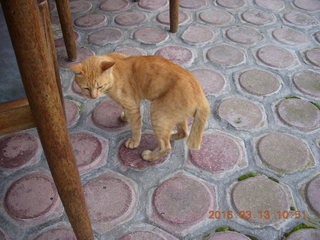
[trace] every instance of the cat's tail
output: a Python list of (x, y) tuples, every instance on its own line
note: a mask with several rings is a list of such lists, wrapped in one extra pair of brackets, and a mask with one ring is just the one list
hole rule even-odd
[(200, 149), (201, 144), (202, 140), (202, 136), (205, 126), (208, 116), (210, 112), (210, 107), (208, 102), (206, 98), (204, 102), (203, 100), (203, 104), (198, 107), (195, 112), (194, 117), (193, 123), (191, 129), (190, 134), (187, 140), (187, 145), (189, 149), (193, 149), (197, 150)]

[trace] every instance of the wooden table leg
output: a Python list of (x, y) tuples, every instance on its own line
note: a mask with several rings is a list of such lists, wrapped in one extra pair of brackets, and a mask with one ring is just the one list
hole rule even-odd
[(173, 34), (174, 33), (178, 31), (179, 17), (179, 0), (170, 0), (170, 30)]
[(94, 239), (79, 175), (67, 129), (60, 98), (55, 79), (55, 75), (52, 57), (46, 43), (44, 28), (42, 26), (38, 5), (36, 0), (1, 0), (2, 7), (6, 20), (26, 93), (43, 148), (55, 183), (59, 194), (76, 236), (80, 240), (92, 240)]
[(72, 17), (70, 11), (69, 0), (55, 0), (56, 4), (60, 22), (63, 34), (63, 36), (68, 56), (68, 61), (72, 61), (76, 60), (77, 56), (77, 52), (75, 40), (74, 36), (73, 25)]

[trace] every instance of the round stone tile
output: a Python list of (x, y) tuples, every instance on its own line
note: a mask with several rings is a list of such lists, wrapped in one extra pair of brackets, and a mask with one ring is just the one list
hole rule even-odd
[(143, 134), (141, 138), (141, 141), (138, 147), (134, 149), (130, 149), (126, 147), (125, 146), (124, 141), (121, 145), (119, 149), (119, 159), (123, 165), (127, 166), (131, 168), (141, 170), (146, 168), (152, 166), (159, 164), (163, 162), (167, 159), (167, 155), (161, 157), (155, 161), (146, 161), (142, 159), (141, 155), (144, 150), (154, 150), (158, 146), (158, 142), (156, 138), (153, 134)]
[(232, 27), (226, 31), (226, 36), (231, 40), (238, 43), (252, 45), (250, 44), (254, 44), (262, 40), (263, 39), (263, 35), (258, 31), (254, 29), (246, 27)]
[(264, 25), (269, 24), (275, 21), (276, 19), (274, 15), (263, 11), (258, 9), (250, 9), (246, 11), (242, 14), (242, 16), (243, 20), (249, 23), (256, 25)]
[(192, 44), (205, 43), (209, 41), (211, 41), (215, 38), (215, 34), (210, 28), (201, 26), (202, 25), (190, 25), (182, 35), (182, 39), (188, 43)]
[(219, 232), (213, 233), (215, 234), (206, 240), (227, 240), (225, 239), (232, 240), (250, 240), (250, 238), (240, 233), (227, 231), (225, 232)]
[(318, 33), (317, 31), (314, 35), (315, 39), (320, 43), (320, 30)]
[(121, 121), (119, 117), (123, 111), (123, 109), (116, 103), (112, 100), (107, 100), (102, 102), (93, 110), (92, 117), (93, 123), (98, 127), (107, 130), (118, 130), (126, 126), (128, 122), (125, 122)]
[(39, 160), (40, 156), (39, 155), (40, 144), (39, 139), (31, 134), (27, 133), (16, 133), (9, 136), (0, 139), (0, 168), (10, 169), (19, 168), (29, 163)]
[(139, 48), (128, 47), (124, 46), (125, 47), (118, 47), (115, 49), (115, 53), (116, 52), (124, 54), (128, 56), (139, 56), (146, 55), (146, 52), (143, 50)]
[(64, 240), (76, 240), (76, 237), (72, 229), (70, 228), (61, 227), (59, 228), (51, 229), (41, 234), (33, 240), (47, 240), (51, 239)]
[(107, 19), (105, 15), (100, 14), (96, 14), (92, 13), (93, 14), (87, 14), (83, 16), (81, 16), (75, 19), (75, 25), (79, 27), (86, 28), (94, 28), (102, 26), (107, 24)]
[(225, 11), (218, 9), (209, 9), (204, 11), (199, 14), (199, 18), (206, 23), (213, 24), (211, 25), (219, 26), (228, 25), (234, 23), (235, 21), (234, 17), (229, 13)]
[[(251, 212), (251, 217), (245, 218), (243, 219), (263, 226), (267, 226), (278, 222), (284, 220), (277, 216), (277, 211), (289, 211), (290, 205), (288, 193), (282, 185), (271, 180), (264, 176), (258, 176), (256, 177), (252, 177), (242, 181), (238, 182), (233, 188), (231, 194), (232, 199), (232, 203), (237, 213), (241, 214), (242, 211), (248, 213), (246, 216)], [(265, 213), (265, 211), (270, 215), (270, 219), (259, 217), (259, 212)]]
[(70, 127), (74, 125), (78, 120), (80, 116), (79, 113), (79, 107), (75, 102), (66, 99), (64, 102), (66, 116), (67, 122), (68, 127)]
[(290, 11), (292, 12), (289, 12), (284, 15), (284, 19), (290, 23), (295, 25), (302, 26), (310, 26), (315, 25), (319, 23), (317, 19), (314, 17), (304, 13), (300, 12)]
[(110, 222), (126, 214), (132, 206), (135, 198), (133, 189), (124, 181), (117, 177), (105, 175), (100, 176), (100, 177), (92, 179), (84, 185), (84, 190), (85, 196), (90, 218), (93, 223), (102, 222)]
[(244, 0), (217, 0), (217, 4), (223, 7), (233, 9), (237, 9), (243, 7), (245, 4)]
[(136, 232), (131, 232), (125, 235), (118, 239), (119, 240), (166, 240), (166, 239), (158, 235), (158, 234), (147, 231), (134, 231)]
[(304, 100), (298, 99), (285, 99), (280, 102), (277, 109), (280, 118), (284, 123), (288, 125), (299, 129), (303, 131), (310, 131), (316, 129), (320, 127), (320, 111), (316, 106), (309, 102)]
[(101, 157), (103, 148), (101, 141), (95, 136), (92, 134), (85, 132), (80, 132), (78, 133), (74, 133), (70, 134), (70, 137), (73, 148), (73, 153), (76, 159), (76, 161), (77, 165), (80, 170), (88, 169), (93, 166), (97, 164)]
[(296, 45), (297, 44), (301, 44), (308, 43), (308, 39), (306, 35), (305, 34), (301, 32), (290, 28), (285, 27), (281, 27), (276, 29), (272, 32), (273, 37), (277, 40), (286, 44), (292, 44)]
[(208, 134), (203, 136), (201, 148), (200, 150), (190, 150), (190, 159), (193, 164), (198, 167), (207, 171), (213, 172), (218, 171), (224, 171), (232, 169), (237, 163), (240, 159), (242, 154), (241, 155), (241, 150), (239, 144), (232, 138), (226, 135), (220, 134)]
[[(163, 12), (162, 12), (157, 15), (157, 21), (163, 24), (167, 24), (169, 25), (170, 23), (169, 12), (168, 10)], [(178, 22), (180, 24), (182, 24), (186, 22), (190, 19), (189, 15), (181, 11), (179, 11)]]
[(293, 77), (293, 81), (296, 87), (302, 92), (312, 96), (320, 98), (320, 73), (315, 72), (307, 70), (296, 73)]
[(73, 81), (72, 84), (72, 88), (73, 92), (74, 92), (81, 96), (86, 97), (85, 94), (82, 93), (81, 89), (75, 81)]
[(169, 36), (167, 32), (164, 30), (158, 27), (143, 27), (134, 32), (134, 38), (139, 41), (146, 44), (158, 44), (162, 43), (167, 40)]
[(166, 46), (156, 51), (155, 55), (159, 55), (169, 60), (174, 62), (174, 63), (182, 65), (187, 64), (191, 64), (191, 63), (193, 60), (193, 55), (191, 51), (191, 50), (188, 49), (180, 46)]
[[(59, 38), (58, 38), (54, 40), (55, 44), (56, 49), (57, 48), (61, 48), (66, 46), (65, 45), (63, 37)], [(78, 42), (80, 38), (79, 34), (76, 32), (74, 32), (74, 38), (76, 42)]]
[(174, 224), (191, 224), (196, 222), (207, 216), (210, 206), (211, 199), (210, 194), (206, 187), (202, 183), (195, 180), (189, 177), (185, 176), (177, 176), (179, 177), (174, 177), (167, 180), (158, 186), (153, 195), (153, 203), (155, 210), (159, 216), (167, 222)]
[(294, 232), (289, 235), (290, 236), (285, 239), (288, 240), (299, 240), (303, 239), (308, 240), (316, 240), (320, 239), (320, 231), (317, 229), (301, 229), (299, 230)]
[(263, 96), (274, 93), (275, 92), (280, 88), (280, 83), (279, 81), (272, 73), (264, 71), (257, 69), (252, 69), (242, 73), (239, 78), (239, 83), (242, 88), (249, 93), (259, 96)]
[(277, 171), (284, 172), (291, 172), (303, 169), (310, 161), (310, 154), (308, 148), (305, 143), (293, 136), (286, 134), (275, 132), (267, 135), (261, 138), (258, 143), (258, 152), (263, 162), (269, 167)]
[(58, 57), (58, 61), (61, 67), (68, 68), (77, 63), (81, 62), (85, 59), (94, 55), (94, 52), (91, 50), (87, 48), (79, 48), (81, 49), (77, 49), (77, 59), (74, 61), (68, 61), (67, 54), (65, 51), (62, 55), (59, 55)]
[(270, 0), (266, 1), (262, 0), (255, 0), (256, 3), (260, 6), (264, 8), (271, 9), (269, 10), (277, 11), (282, 10), (285, 6), (284, 2), (281, 0)]
[(136, 11), (134, 12), (125, 12), (115, 17), (115, 22), (120, 25), (125, 26), (134, 26), (139, 25), (144, 22), (145, 22), (146, 18), (146, 16), (145, 14), (141, 12), (136, 12)]
[(92, 7), (92, 3), (88, 1), (81, 0), (77, 0), (75, 1), (71, 1), (70, 4), (70, 12), (73, 14), (84, 13), (89, 11)]
[(235, 128), (250, 129), (260, 128), (264, 120), (262, 111), (259, 106), (255, 103), (246, 99), (240, 98), (232, 98), (224, 100), (219, 106), (218, 109), (218, 114), (221, 118), (225, 120)]
[(295, 59), (295, 58), (292, 53), (290, 53), (287, 49), (272, 45), (267, 45), (258, 49), (257, 54), (257, 56), (261, 62), (269, 66), (277, 68), (287, 68), (293, 65), (294, 65)]
[(295, 6), (301, 9), (309, 11), (316, 11), (320, 10), (320, 2), (317, 0), (294, 0), (293, 2)]
[(209, 69), (197, 69), (193, 71), (192, 72), (196, 78), (200, 83), (203, 89), (206, 94), (218, 94), (224, 88), (225, 82), (224, 77), (220, 74), (216, 72)]
[(219, 45), (217, 45), (209, 49), (207, 53), (207, 57), (211, 62), (227, 67), (234, 66), (243, 63), (245, 59), (245, 55), (243, 51), (239, 48), (223, 44)]
[(88, 38), (89, 42), (95, 44), (99, 46), (105, 46), (103, 45), (114, 43), (122, 39), (123, 34), (120, 30), (116, 29), (107, 29), (106, 28), (90, 33)]
[(139, 0), (138, 3), (138, 5), (142, 8), (149, 10), (157, 10), (164, 7), (168, 5), (168, 0)]
[(320, 67), (320, 48), (312, 48), (314, 49), (307, 50), (305, 53), (305, 55), (308, 61), (309, 61), (314, 65)]
[(58, 200), (58, 194), (52, 179), (47, 176), (43, 174), (38, 173), (34, 173), (23, 177), (13, 183), (9, 188), (6, 193), (4, 201), (5, 208), (8, 213), (12, 216), (19, 219), (32, 219), (44, 215), (50, 211), (54, 206)]
[(191, 9), (196, 9), (204, 7), (207, 5), (207, 1), (205, 0), (196, 0), (198, 1), (190, 0), (180, 0), (180, 3), (179, 3), (181, 7)]
[(118, 11), (125, 10), (129, 8), (130, 4), (129, 0), (116, 0), (118, 1), (110, 0), (106, 0), (100, 5), (100, 9), (106, 11)]
[(306, 195), (307, 201), (310, 207), (319, 215), (320, 215), (320, 200), (319, 202), (320, 196), (320, 176), (317, 176), (308, 183), (306, 190)]

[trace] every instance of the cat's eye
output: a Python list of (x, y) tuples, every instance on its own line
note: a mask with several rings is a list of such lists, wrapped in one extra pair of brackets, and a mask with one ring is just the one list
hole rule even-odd
[(104, 87), (103, 86), (100, 86), (96, 89), (100, 89)]
[(90, 91), (89, 90), (91, 89), (87, 87), (83, 89)]

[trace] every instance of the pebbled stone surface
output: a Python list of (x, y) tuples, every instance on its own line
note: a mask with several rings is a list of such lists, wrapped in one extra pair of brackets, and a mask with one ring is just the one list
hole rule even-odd
[(257, 54), (258, 59), (268, 66), (278, 68), (287, 68), (293, 65), (295, 61), (295, 58), (293, 54), (284, 48), (272, 45), (268, 45), (262, 47), (258, 49)]
[(287, 240), (298, 240), (302, 239), (315, 240), (320, 239), (320, 231), (317, 229), (301, 229), (297, 231), (289, 235), (290, 236), (285, 239)]
[(67, 122), (69, 128), (75, 125), (78, 120), (80, 116), (79, 109), (79, 105), (75, 102), (71, 100), (67, 100), (67, 98), (64, 102), (65, 109)]
[(320, 67), (320, 48), (312, 48), (314, 49), (307, 50), (305, 53), (306, 59), (314, 65), (318, 67)]
[(192, 71), (192, 72), (196, 78), (200, 83), (203, 89), (206, 94), (219, 94), (223, 89), (225, 85), (225, 80), (223, 76), (220, 73), (213, 71), (209, 69), (204, 69), (200, 68), (202, 69), (197, 69)]
[(286, 124), (297, 129), (304, 131), (311, 131), (320, 127), (320, 112), (318, 108), (314, 105), (306, 100), (296, 99), (283, 99), (279, 104), (277, 109), (280, 119)]
[(271, 10), (275, 11), (279, 11), (283, 9), (285, 7), (285, 3), (281, 0), (270, 0), (266, 1), (262, 0), (255, 0), (256, 3), (261, 7)]
[(308, 204), (309, 204), (313, 211), (315, 211), (317, 215), (320, 215), (320, 205), (319, 201), (320, 193), (320, 176), (317, 176), (308, 183), (306, 190), (306, 196)]
[(242, 73), (239, 77), (239, 83), (242, 88), (249, 93), (259, 96), (263, 96), (274, 93), (275, 92), (280, 88), (280, 83), (278, 79), (270, 72), (265, 71), (257, 69), (251, 69)]
[(130, 6), (130, 5), (128, 0), (119, 0), (115, 1), (111, 0), (106, 0), (100, 5), (100, 9), (106, 11), (119, 11), (128, 9)]
[(252, 28), (242, 27), (232, 27), (226, 31), (226, 35), (230, 40), (235, 42), (237, 43), (246, 44), (250, 45), (255, 44), (263, 39), (263, 36), (259, 31)]
[(132, 232), (118, 239), (119, 240), (134, 240), (132, 239), (139, 240), (147, 239), (154, 240), (164, 240), (166, 239), (162, 237), (157, 234), (151, 232), (145, 231), (135, 231), (137, 232)]
[(71, 62), (69, 61), (68, 60), (66, 52), (65, 52), (58, 57), (58, 61), (61, 67), (68, 68), (75, 64), (76, 63), (82, 62), (85, 59), (89, 57), (94, 55), (94, 53), (92, 50), (82, 47), (84, 48), (81, 48), (77, 49), (77, 58), (76, 60)]
[(193, 55), (192, 51), (187, 48), (179, 46), (166, 46), (168, 47), (164, 47), (156, 51), (155, 55), (159, 55), (167, 59), (172, 61), (177, 64), (182, 65), (186, 65), (191, 64), (191, 63), (193, 59)]
[(214, 235), (207, 239), (210, 240), (226, 240), (224, 239), (233, 240), (251, 240), (248, 237), (240, 233), (227, 231), (225, 232), (217, 232), (213, 234)]
[(217, 108), (217, 112), (220, 117), (225, 120), (235, 128), (246, 129), (256, 129), (261, 127), (264, 123), (264, 113), (260, 106), (258, 106), (255, 102), (242, 98), (228, 98), (230, 99), (223, 100)]
[(0, 168), (8, 169), (18, 169), (24, 166), (36, 163), (40, 160), (40, 149), (41, 147), (39, 139), (33, 135), (28, 133), (17, 133), (4, 137), (0, 139)]
[(292, 172), (296, 171), (301, 170), (306, 167), (310, 163), (312, 158), (309, 150), (306, 144), (292, 135), (277, 132), (273, 132), (268, 134), (260, 139), (257, 146), (259, 155), (264, 163), (270, 168), (281, 173), (282, 172)]
[(241, 15), (243, 20), (249, 23), (260, 26), (261, 25), (266, 25), (274, 22), (276, 19), (274, 15), (270, 13), (257, 9), (250, 9), (246, 11)]
[(120, 30), (116, 29), (107, 29), (106, 28), (90, 33), (88, 38), (89, 42), (95, 44), (99, 46), (103, 46), (109, 44), (117, 42), (123, 37), (123, 33)]
[(207, 57), (210, 61), (214, 63), (222, 66), (229, 67), (241, 64), (245, 61), (245, 55), (242, 49), (234, 47), (229, 45), (221, 44), (222, 45), (217, 45), (209, 49), (207, 53)]
[(81, 14), (88, 12), (92, 7), (92, 3), (88, 1), (80, 0), (76, 0), (78, 1), (71, 1), (70, 4), (70, 10), (72, 14), (74, 14), (83, 13)]
[(181, 7), (191, 9), (197, 9), (207, 6), (207, 0), (196, 0), (198, 1), (190, 0), (180, 0), (180, 3), (179, 3)]
[(149, 10), (156, 10), (164, 7), (168, 5), (168, 0), (140, 0), (139, 2), (138, 0), (138, 5), (142, 8)]
[(294, 0), (293, 2), (295, 6), (301, 9), (309, 11), (316, 11), (320, 10), (320, 2), (316, 0)]
[(86, 28), (96, 28), (107, 24), (107, 19), (105, 15), (99, 14), (88, 14), (83, 16), (82, 16), (75, 19), (75, 25), (79, 27)]
[(224, 11), (219, 9), (211, 8), (213, 9), (208, 9), (204, 11), (199, 14), (199, 17), (203, 22), (208, 23), (213, 25), (218, 26), (228, 25), (234, 23), (235, 19), (234, 19), (233, 15), (232, 15), (226, 11)]
[[(168, 10), (163, 12), (162, 12), (157, 15), (157, 21), (163, 24), (170, 24), (169, 12)], [(180, 11), (179, 10), (178, 22), (179, 24), (183, 24), (187, 22), (190, 18), (188, 14), (184, 12)]]
[(320, 32), (316, 32), (314, 35), (315, 39), (320, 43)]
[(168, 33), (162, 29), (158, 27), (143, 27), (134, 32), (134, 38), (139, 41), (146, 44), (158, 44), (162, 43), (168, 39)]
[(290, 12), (289, 12), (284, 15), (284, 19), (288, 22), (292, 24), (297, 25), (302, 27), (306, 27), (318, 24), (319, 22), (316, 18), (312, 16), (305, 13), (292, 11)]
[(275, 29), (272, 33), (273, 37), (280, 42), (287, 44), (294, 44), (292, 45), (308, 43), (308, 41), (307, 36), (303, 33), (299, 31), (295, 30), (291, 28), (283, 27), (282, 27)]
[(320, 73), (308, 70), (303, 70), (305, 71), (297, 72), (293, 77), (293, 81), (296, 87), (302, 92), (311, 96), (315, 97), (320, 98)]
[(216, 3), (222, 7), (233, 9), (237, 9), (243, 7), (245, 5), (245, 1), (243, 0), (217, 0)]
[(34, 240), (47, 240), (51, 239), (68, 240), (76, 240), (76, 237), (72, 229), (70, 228), (63, 227), (59, 227), (59, 228), (50, 229), (50, 230), (44, 232), (35, 238)]
[(125, 12), (120, 14), (115, 17), (115, 22), (120, 25), (125, 26), (134, 26), (139, 25), (144, 22), (145, 22), (146, 18), (147, 18), (145, 14), (141, 12)]
[(145, 51), (143, 49), (130, 47), (122, 46), (124, 47), (117, 47), (115, 50), (115, 52), (121, 53), (126, 55), (129, 56), (135, 56), (146, 55)]
[(215, 38), (216, 34), (210, 28), (201, 26), (202, 25), (192, 25), (186, 29), (182, 35), (182, 39), (186, 42), (192, 44), (198, 44), (205, 43), (211, 41)]

